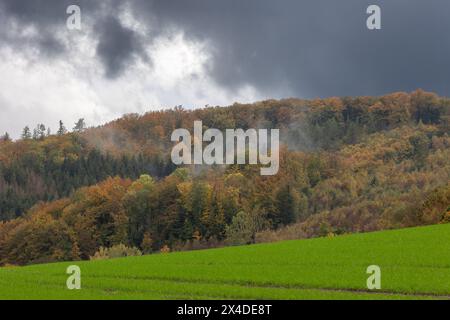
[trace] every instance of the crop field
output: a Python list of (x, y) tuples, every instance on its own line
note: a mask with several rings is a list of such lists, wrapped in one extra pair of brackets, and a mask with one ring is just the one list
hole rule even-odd
[[(450, 224), (425, 227), (323, 238), (196, 251), (152, 255), (108, 260), (60, 263), (22, 267), (0, 268), (0, 299), (450, 299)], [(66, 286), (66, 267), (76, 264), (81, 268), (81, 290), (69, 290)], [(366, 281), (369, 276), (366, 272), (368, 265), (378, 265), (381, 269), (381, 290), (367, 290)]]

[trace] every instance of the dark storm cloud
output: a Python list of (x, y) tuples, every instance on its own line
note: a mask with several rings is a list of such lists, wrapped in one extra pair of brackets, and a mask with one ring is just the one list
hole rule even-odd
[[(25, 24), (31, 23), (46, 29), (48, 34), (33, 44), (43, 49), (52, 49), (54, 53), (63, 51), (49, 30), (65, 21), (65, 8), (70, 4), (81, 5), (83, 15), (94, 21), (96, 35), (98, 39), (97, 56), (103, 64), (107, 77), (118, 77), (135, 58), (145, 58), (142, 48), (144, 44), (148, 44), (157, 36), (173, 30), (182, 30), (189, 39), (208, 42), (207, 48), (213, 57), (209, 71), (214, 80), (223, 87), (232, 91), (247, 83), (254, 86), (266, 95), (275, 95), (279, 92), (288, 92), (293, 95), (305, 97), (340, 95), (372, 95), (401, 90), (410, 91), (419, 87), (446, 95), (450, 95), (450, 2), (446, 0), (302, 0), (188, 0), (166, 0), (162, 1), (138, 0), (118, 1), (0, 0), (3, 14), (13, 17)], [(149, 25), (152, 34), (144, 38), (119, 23), (117, 16), (127, 2), (140, 22)], [(366, 8), (371, 4), (379, 4), (382, 10), (382, 31), (369, 31), (366, 27)]]
[[(58, 2), (52, 1), (51, 6), (47, 1), (37, 0), (33, 1), (15, 0), (0, 0), (0, 24), (1, 28), (0, 35), (1, 46), (7, 45), (16, 47), (20, 50), (24, 50), (32, 48), (37, 49), (42, 54), (48, 56), (53, 56), (64, 52), (64, 45), (57, 39), (52, 31), (52, 27), (56, 22), (64, 23), (64, 17), (57, 14), (60, 10), (65, 10), (62, 1)], [(38, 28), (39, 32), (31, 36), (24, 35), (19, 33), (12, 33), (12, 27), (11, 22), (16, 22), (19, 28), (22, 29), (31, 26)]]
[(0, 7), (3, 17), (11, 18), (18, 22), (22, 27), (33, 26), (38, 29), (38, 33), (31, 38), (14, 38), (9, 35), (6, 29), (3, 33), (3, 40), (22, 49), (27, 46), (37, 48), (39, 53), (52, 57), (58, 54), (66, 53), (65, 45), (56, 36), (57, 31), (65, 30), (67, 15), (66, 10), (69, 5), (75, 4), (81, 6), (83, 22), (92, 24), (93, 37), (98, 39), (96, 50), (98, 58), (105, 68), (105, 75), (110, 78), (117, 78), (126, 67), (128, 63), (132, 63), (133, 58), (139, 57), (149, 61), (143, 52), (139, 37), (131, 30), (123, 26), (116, 15), (123, 7), (124, 2), (114, 0), (108, 1), (94, 1), (84, 0), (80, 1), (60, 0), (0, 0)]
[(99, 34), (99, 42), (97, 48), (97, 54), (102, 60), (106, 70), (106, 76), (110, 78), (115, 78), (119, 76), (131, 60), (137, 56), (147, 59), (144, 51), (137, 36), (134, 31), (122, 26), (120, 22), (117, 18), (110, 16), (100, 23), (98, 23), (95, 29)]
[[(391, 0), (387, 1), (347, 0), (340, 1), (324, 0), (284, 0), (280, 1), (264, 0), (245, 0), (211, 1), (203, 0), (179, 1), (143, 1), (134, 3), (142, 6), (139, 12), (152, 14), (158, 18), (160, 25), (177, 25), (193, 38), (211, 40), (215, 47), (211, 73), (220, 84), (233, 89), (245, 83), (253, 84), (260, 89), (269, 92), (280, 83), (289, 86), (291, 94), (311, 97), (316, 96), (378, 94), (400, 90), (413, 90), (419, 87), (450, 95), (450, 19), (450, 2), (443, 0)], [(366, 9), (371, 4), (379, 4), (382, 10), (382, 31), (369, 31), (366, 27)]]

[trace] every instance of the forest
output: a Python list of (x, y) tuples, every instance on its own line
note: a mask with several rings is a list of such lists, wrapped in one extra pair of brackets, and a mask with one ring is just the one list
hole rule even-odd
[[(450, 99), (420, 90), (410, 93), (398, 92), (379, 97), (337, 97), (309, 100), (296, 99), (270, 100), (255, 103), (187, 110), (180, 106), (164, 111), (153, 111), (142, 115), (130, 114), (102, 126), (57, 133), (27, 134), (13, 142), (6, 134), (0, 141), (0, 265), (21, 265), (47, 262), (90, 259), (101, 249), (121, 245), (138, 249), (144, 254), (334, 235), (450, 222)], [(194, 121), (202, 120), (204, 129), (249, 128), (280, 129), (280, 170), (274, 176), (261, 176), (259, 165), (198, 165), (174, 166), (170, 160), (171, 134), (177, 127), (192, 130)]]

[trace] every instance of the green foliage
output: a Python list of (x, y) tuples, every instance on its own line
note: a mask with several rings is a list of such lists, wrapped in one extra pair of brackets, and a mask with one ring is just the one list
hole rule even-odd
[[(150, 224), (152, 216), (152, 194), (154, 187), (154, 180), (148, 175), (141, 175), (141, 177), (133, 183), (124, 198), (124, 207), (126, 208), (128, 215), (128, 235), (130, 243), (135, 246), (139, 246), (144, 240), (144, 235)], [(152, 249), (146, 248), (147, 251)]]
[(264, 215), (258, 210), (254, 210), (252, 213), (248, 213), (241, 211), (234, 216), (230, 225), (226, 226), (225, 232), (226, 236), (226, 242), (231, 245), (241, 245), (246, 244), (255, 243), (255, 236), (257, 232), (262, 230), (265, 224)]
[(254, 222), (251, 216), (246, 213), (241, 211), (234, 216), (230, 225), (226, 227), (226, 234), (227, 242), (232, 245), (237, 245), (248, 244), (252, 242), (252, 237), (255, 233)]
[(285, 185), (278, 192), (276, 196), (277, 206), (277, 215), (273, 222), (275, 226), (283, 225), (287, 225), (296, 222), (299, 216), (300, 206), (300, 194), (294, 189), (289, 185)]

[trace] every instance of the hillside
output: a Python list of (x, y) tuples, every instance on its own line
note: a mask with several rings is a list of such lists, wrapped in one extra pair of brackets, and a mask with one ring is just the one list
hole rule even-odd
[[(171, 110), (150, 112), (143, 115), (131, 114), (100, 127), (84, 129), (84, 124), (76, 131), (67, 134), (63, 124), (56, 135), (46, 135), (44, 124), (38, 124), (33, 138), (27, 125), (21, 139), (12, 143), (7, 137), (0, 138), (0, 220), (7, 220), (21, 215), (39, 201), (49, 201), (69, 196), (78, 188), (100, 182), (111, 176), (135, 179), (145, 173), (157, 178), (165, 177), (175, 169), (169, 156), (172, 145), (169, 137), (175, 128), (192, 129), (194, 120), (202, 120), (204, 128), (217, 128), (221, 130), (228, 128), (280, 128), (282, 144), (294, 151), (303, 151), (314, 155), (321, 151), (335, 151), (347, 145), (356, 144), (367, 139), (369, 135), (405, 126), (413, 128), (419, 123), (432, 126), (426, 133), (430, 141), (417, 140), (416, 150), (427, 143), (429, 147), (433, 136), (440, 137), (450, 131), (450, 100), (419, 90), (410, 94), (396, 93), (380, 97), (351, 97), (307, 100), (295, 99), (271, 100), (248, 104), (237, 104), (227, 107), (207, 107), (190, 111), (177, 107)], [(419, 166), (426, 154), (422, 153), (412, 160), (417, 160)], [(447, 148), (444, 140), (440, 147)]]
[[(267, 244), (154, 255), (87, 262), (61, 263), (13, 268), (0, 268), (0, 299), (207, 299), (450, 299), (450, 258), (448, 254), (450, 247), (450, 224), (434, 226), (305, 240), (287, 241)], [(67, 265), (76, 264), (81, 268), (81, 290), (69, 290), (65, 288)], [(366, 270), (369, 265), (378, 265), (381, 269), (381, 291), (368, 291), (366, 285), (367, 275)]]
[[(100, 127), (56, 135), (45, 135), (13, 141), (4, 139), (0, 144), (0, 263), (17, 265), (85, 259), (94, 255), (100, 248), (123, 244), (146, 253), (170, 250), (174, 251), (290, 239), (295, 239), (434, 224), (450, 221), (450, 100), (421, 90), (410, 93), (395, 93), (380, 97), (350, 97), (307, 100), (294, 99), (270, 100), (247, 105), (237, 104), (227, 107), (208, 107), (189, 111), (179, 107), (171, 110), (129, 115)], [(279, 128), (281, 141), (280, 170), (276, 176), (260, 176), (258, 166), (244, 165), (175, 167), (170, 160), (171, 134), (176, 127), (192, 130), (194, 120), (202, 120), (204, 128)]]

